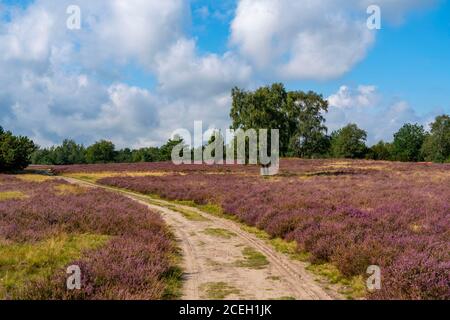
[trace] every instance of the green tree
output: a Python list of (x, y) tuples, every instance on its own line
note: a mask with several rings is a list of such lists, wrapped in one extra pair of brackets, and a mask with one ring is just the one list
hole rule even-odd
[(122, 149), (116, 152), (115, 161), (115, 162), (120, 163), (130, 163), (134, 162), (133, 159), (133, 153), (131, 149), (127, 148), (123, 149)]
[(96, 163), (109, 163), (114, 162), (115, 156), (116, 156), (115, 147), (113, 143), (105, 140), (102, 140), (92, 145), (87, 148), (86, 153), (86, 161), (91, 164)]
[(392, 147), (393, 156), (393, 160), (408, 162), (421, 161), (423, 158), (421, 152), (422, 147), (426, 137), (426, 133), (422, 125), (415, 124), (405, 124), (394, 136), (393, 149)]
[(319, 155), (323, 155), (328, 151), (329, 145), (329, 140), (327, 136), (327, 128), (325, 125), (325, 117), (322, 115), (328, 111), (328, 102), (324, 100), (322, 95), (317, 94), (311, 91), (307, 93), (299, 91), (297, 92), (289, 92), (287, 99), (287, 111), (290, 127), (291, 137), (289, 147), (289, 155), (305, 158), (310, 158)]
[(174, 139), (169, 139), (167, 143), (159, 148), (159, 157), (158, 161), (171, 161), (172, 157), (172, 152), (173, 148), (179, 145), (184, 143), (184, 141), (181, 137), (177, 136), (178, 137), (174, 137)]
[(301, 91), (287, 92), (282, 84), (277, 83), (270, 86), (262, 87), (253, 92), (245, 91), (235, 87), (232, 91), (232, 106), (230, 115), (232, 120), (232, 128), (246, 130), (253, 129), (257, 130), (262, 129), (279, 129), (280, 137), (280, 156), (293, 155), (307, 157), (311, 157), (316, 154), (323, 153), (323, 149), (327, 142), (326, 135), (327, 129), (324, 124), (325, 120), (322, 114), (328, 111), (328, 103), (322, 96), (312, 92), (305, 93)]
[(367, 155), (367, 159), (378, 160), (383, 160), (388, 161), (386, 160), (391, 160), (392, 156), (392, 144), (388, 143), (383, 142), (385, 141), (380, 141), (369, 149)]
[[(235, 88), (232, 91), (232, 106), (230, 115), (232, 120), (232, 128), (236, 130), (239, 129), (245, 130), (254, 129), (257, 131), (260, 129), (280, 129), (280, 152), (282, 156), (287, 153), (291, 132), (287, 115), (286, 103), (287, 101), (287, 93), (282, 83), (276, 83), (271, 86), (261, 87), (254, 92), (250, 92)], [(268, 139), (270, 142), (270, 135)]]
[(53, 152), (54, 152), (54, 156), (52, 157), (54, 160), (54, 164), (59, 165), (64, 165), (81, 164), (85, 162), (85, 156), (86, 150), (82, 145), (78, 145), (74, 140), (65, 139), (61, 146), (56, 147)]
[(154, 147), (151, 147), (147, 148), (142, 148), (137, 150), (133, 150), (132, 155), (132, 161), (135, 162), (154, 162), (161, 161), (161, 157), (159, 148)]
[(365, 142), (367, 138), (367, 132), (359, 128), (356, 124), (350, 124), (345, 127), (332, 133), (331, 138), (331, 152), (333, 157), (340, 158), (363, 158), (367, 152), (367, 148)]
[(31, 155), (37, 148), (35, 144), (31, 140), (26, 137), (20, 136), (14, 136), (11, 132), (7, 131), (5, 132), (0, 125), (0, 172), (5, 172), (12, 171), (21, 170), (27, 167), (31, 162)]
[(427, 161), (440, 162), (450, 162), (450, 116), (447, 115), (437, 116), (434, 123), (431, 124), (431, 130), (430, 134), (426, 137), (424, 143), (422, 147), (422, 153)]
[(53, 165), (55, 164), (54, 157), (54, 148), (46, 149), (48, 148), (38, 148), (31, 156), (31, 162), (32, 164), (41, 165)]

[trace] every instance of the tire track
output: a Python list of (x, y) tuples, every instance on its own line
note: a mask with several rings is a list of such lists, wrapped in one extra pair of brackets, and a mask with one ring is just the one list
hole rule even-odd
[[(293, 260), (286, 255), (275, 251), (270, 245), (255, 235), (243, 230), (239, 224), (229, 220), (206, 213), (198, 209), (148, 197), (134, 192), (118, 189), (72, 178), (62, 178), (71, 183), (108, 190), (125, 196), (146, 206), (150, 209), (159, 212), (173, 231), (178, 241), (183, 254), (184, 285), (182, 298), (186, 300), (193, 300), (213, 298), (217, 297), (208, 296), (208, 291), (204, 288), (211, 284), (226, 283), (237, 290), (232, 290), (225, 298), (242, 299), (263, 299), (289, 297), (301, 300), (326, 300), (343, 298), (332, 288), (326, 290), (320, 286), (306, 269), (307, 264), (302, 262)], [(243, 246), (252, 248), (264, 255), (269, 263), (265, 270), (253, 270), (240, 267), (233, 263), (238, 259), (242, 259), (242, 250)], [(208, 228), (224, 229), (233, 233), (237, 236), (232, 239), (218, 239), (204, 234), (204, 230)], [(200, 221), (194, 221), (187, 218), (176, 209), (193, 212), (205, 219)], [(279, 281), (268, 280), (278, 278)]]

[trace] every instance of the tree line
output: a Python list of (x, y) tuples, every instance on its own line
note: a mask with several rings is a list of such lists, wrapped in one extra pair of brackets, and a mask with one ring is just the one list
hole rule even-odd
[(367, 147), (367, 132), (354, 124), (349, 124), (342, 128), (329, 134), (324, 115), (328, 112), (328, 102), (320, 95), (314, 92), (292, 91), (286, 91), (284, 84), (277, 83), (270, 86), (262, 87), (254, 91), (247, 91), (237, 88), (232, 89), (232, 101), (231, 116), (233, 129), (246, 129), (276, 128), (280, 129), (280, 150), (281, 156), (290, 157), (313, 158), (340, 158), (385, 160), (411, 162), (423, 161), (438, 162), (450, 162), (450, 117), (446, 115), (438, 116), (431, 125), (431, 129), (428, 133), (421, 124), (406, 124), (395, 134), (391, 143), (382, 141), (371, 147)]
[(136, 149), (133, 150), (128, 148), (117, 150), (115, 146), (111, 141), (103, 140), (97, 142), (87, 147), (78, 144), (73, 140), (65, 139), (61, 145), (48, 148), (41, 148), (35, 151), (31, 155), (31, 163), (45, 165), (61, 165), (84, 164), (119, 163), (154, 162), (170, 161), (172, 149), (183, 141), (180, 139), (170, 139), (167, 143), (160, 147), (152, 147)]
[[(450, 162), (450, 117), (446, 115), (438, 116), (431, 125), (431, 129), (428, 133), (420, 124), (406, 124), (393, 136), (393, 142), (382, 141), (371, 147), (367, 147), (367, 132), (360, 128), (355, 124), (350, 124), (329, 134), (324, 115), (328, 112), (328, 103), (321, 95), (311, 91), (287, 91), (283, 84), (277, 83), (270, 86), (262, 87), (254, 91), (248, 91), (237, 88), (232, 89), (232, 103), (230, 115), (232, 122), (231, 129), (256, 129), (280, 129), (280, 156), (285, 157), (316, 158), (339, 158), (408, 161)], [(0, 127), (0, 172), (20, 170), (31, 164), (60, 165), (106, 163), (124, 163), (169, 161), (174, 147), (183, 142), (181, 138), (171, 139), (160, 147), (151, 147), (132, 150), (128, 148), (117, 150), (111, 141), (102, 140), (86, 147), (70, 139), (64, 140), (61, 145), (48, 148), (40, 148), (27, 137), (16, 136)]]

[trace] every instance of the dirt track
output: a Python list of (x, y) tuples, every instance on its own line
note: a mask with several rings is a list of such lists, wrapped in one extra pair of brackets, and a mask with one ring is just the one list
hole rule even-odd
[(327, 300), (341, 298), (334, 290), (322, 288), (312, 275), (305, 268), (307, 264), (293, 260), (287, 256), (276, 251), (268, 244), (254, 235), (242, 230), (239, 224), (229, 220), (211, 215), (194, 208), (183, 206), (160, 200), (153, 200), (149, 201), (148, 197), (131, 192), (123, 191), (70, 178), (65, 178), (69, 182), (94, 187), (98, 187), (122, 194), (147, 206), (151, 209), (160, 213), (177, 238), (183, 255), (184, 282), (182, 299), (190, 300), (205, 299), (250, 299), (263, 300), (270, 299)]

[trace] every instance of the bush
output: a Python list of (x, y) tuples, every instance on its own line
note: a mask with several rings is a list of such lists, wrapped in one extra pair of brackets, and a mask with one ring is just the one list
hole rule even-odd
[(21, 170), (27, 167), (31, 162), (31, 154), (36, 150), (36, 146), (32, 141), (25, 137), (19, 136), (14, 136), (11, 132), (7, 131), (5, 132), (1, 126), (0, 128), (0, 172), (8, 172), (12, 171)]

